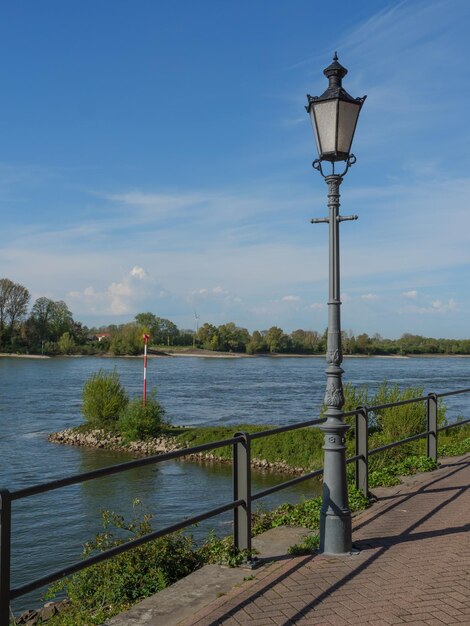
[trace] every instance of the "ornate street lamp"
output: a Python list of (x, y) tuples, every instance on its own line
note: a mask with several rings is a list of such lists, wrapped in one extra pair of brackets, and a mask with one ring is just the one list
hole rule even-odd
[[(343, 410), (344, 400), (341, 365), (343, 358), (341, 345), (340, 300), (339, 225), (341, 221), (358, 219), (356, 215), (345, 217), (339, 215), (340, 199), (339, 187), (350, 166), (356, 162), (355, 156), (350, 152), (360, 110), (366, 97), (353, 98), (342, 88), (342, 80), (348, 71), (340, 64), (336, 52), (333, 61), (323, 72), (329, 81), (328, 89), (319, 97), (308, 96), (308, 105), (306, 109), (311, 119), (319, 156), (313, 163), (313, 168), (320, 172), (328, 186), (328, 199), (329, 217), (312, 219), (311, 223), (329, 223), (329, 298), (328, 302), (327, 379), (325, 398), (326, 409), (325, 414), (326, 420), (320, 427), (324, 433), (324, 461), (323, 494), (320, 529), (320, 551), (329, 554), (349, 554), (352, 548), (351, 515), (348, 503), (346, 472), (346, 458), (345, 435), (349, 427), (343, 420)], [(335, 173), (335, 164), (342, 160), (345, 164), (341, 174)], [(331, 174), (325, 174), (323, 170), (324, 162), (331, 162)]]

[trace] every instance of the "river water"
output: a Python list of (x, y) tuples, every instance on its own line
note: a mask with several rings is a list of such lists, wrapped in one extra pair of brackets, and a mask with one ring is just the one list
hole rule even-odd
[[(13, 502), (12, 585), (16, 586), (79, 560), (83, 543), (100, 530), (100, 511), (105, 508), (129, 515), (133, 498), (139, 498), (154, 515), (154, 527), (162, 527), (231, 500), (231, 468), (227, 466), (209, 466), (180, 460), (138, 469)], [(118, 372), (130, 395), (141, 393), (142, 360), (133, 358), (64, 357), (51, 359), (0, 358), (0, 485), (12, 490), (131, 459), (127, 454), (51, 444), (46, 434), (81, 423), (81, 392), (86, 379), (99, 369)], [(325, 386), (325, 360), (317, 358), (262, 358), (240, 359), (176, 357), (149, 359), (148, 387), (157, 386), (159, 399), (166, 408), (168, 418), (174, 425), (221, 425), (247, 423), (283, 425), (317, 417)], [(373, 387), (385, 380), (402, 386), (423, 385), (425, 393), (447, 391), (470, 386), (470, 358), (415, 358), (411, 359), (351, 358), (344, 361), (345, 382)], [(318, 493), (319, 485), (309, 482), (262, 500), (266, 507), (287, 500), (294, 501)], [(211, 527), (226, 535), (231, 531), (231, 514), (225, 514), (201, 524), (193, 533), (203, 537)], [(448, 418), (467, 413), (468, 395), (447, 398)], [(253, 482), (255, 492), (286, 478), (255, 472)], [(38, 605), (39, 592), (20, 599), (13, 604), (16, 611)]]

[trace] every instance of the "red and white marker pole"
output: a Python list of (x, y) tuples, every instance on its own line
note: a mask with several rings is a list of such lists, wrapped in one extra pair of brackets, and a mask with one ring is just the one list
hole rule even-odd
[(143, 402), (144, 406), (146, 404), (147, 386), (147, 349), (149, 337), (148, 333), (143, 335), (144, 343), (144, 368), (143, 391)]

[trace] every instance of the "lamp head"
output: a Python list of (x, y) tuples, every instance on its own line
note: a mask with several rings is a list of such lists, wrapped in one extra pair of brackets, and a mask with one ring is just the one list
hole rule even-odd
[(328, 161), (333, 163), (337, 161), (347, 161), (350, 156), (352, 143), (360, 111), (367, 96), (360, 98), (353, 98), (342, 86), (342, 80), (349, 71), (341, 65), (335, 52), (333, 61), (323, 72), (329, 81), (328, 88), (321, 96), (315, 96), (307, 95), (308, 103), (306, 109), (310, 116), (317, 146), (320, 161)]

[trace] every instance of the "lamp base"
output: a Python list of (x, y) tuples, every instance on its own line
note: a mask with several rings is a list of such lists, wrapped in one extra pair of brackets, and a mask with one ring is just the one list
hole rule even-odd
[(320, 542), (319, 553), (329, 555), (342, 556), (351, 555), (352, 551), (352, 525), (350, 512), (348, 511), (343, 514), (330, 513), (321, 511), (320, 520)]

